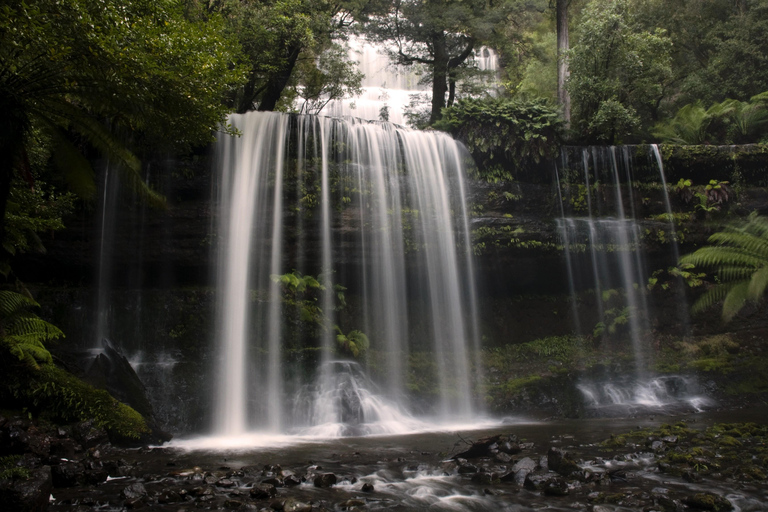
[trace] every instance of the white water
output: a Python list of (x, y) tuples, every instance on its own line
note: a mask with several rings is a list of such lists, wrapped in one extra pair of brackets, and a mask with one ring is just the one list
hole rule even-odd
[[(332, 101), (322, 110), (325, 114), (338, 117), (354, 117), (367, 120), (382, 120), (384, 115), (389, 122), (403, 126), (407, 124), (406, 111), (412, 101), (420, 96), (424, 101), (428, 100), (429, 86), (421, 82), (422, 77), (426, 71), (423, 66), (417, 65), (405, 66), (393, 64), (380, 45), (373, 44), (360, 38), (351, 38), (349, 42), (349, 60), (358, 63), (358, 69), (364, 74), (361, 96)], [(470, 58), (467, 64), (488, 73), (487, 88), (492, 91), (495, 89), (498, 58), (495, 52), (489, 48), (481, 47)]]
[(680, 376), (665, 376), (646, 379), (626, 379), (620, 382), (605, 382), (601, 383), (589, 382), (580, 383), (577, 387), (584, 397), (588, 406), (596, 409), (607, 408), (614, 408), (624, 414), (635, 409), (664, 409), (679, 410), (683, 407), (696, 412), (700, 412), (713, 404), (712, 400), (706, 397), (700, 390), (697, 382), (693, 378)]
[[(559, 234), (564, 246), (572, 290), (590, 288), (594, 291), (598, 321), (604, 324), (606, 332), (612, 327), (618, 332), (624, 331), (633, 347), (636, 371), (639, 375), (644, 371), (647, 355), (646, 345), (650, 328), (647, 322), (648, 306), (644, 292), (647, 279), (647, 270), (642, 254), (642, 239), (632, 192), (622, 193), (633, 180), (630, 155), (627, 148), (610, 147), (606, 148), (586, 148), (582, 150), (581, 172), (586, 193), (583, 199), (584, 211), (567, 214), (563, 208), (562, 218), (556, 221)], [(605, 204), (596, 204), (592, 196), (599, 196), (594, 189), (599, 185), (600, 172), (613, 191), (613, 196), (604, 200)], [(579, 182), (569, 184), (571, 197), (584, 194), (578, 188)]]
[[(479, 411), (473, 400), (474, 377), (470, 369), (477, 345), (476, 303), (470, 258), (460, 146), (447, 135), (406, 130), (390, 124), (273, 113), (252, 113), (229, 118), (243, 136), (222, 138), (218, 157), (220, 177), (218, 341), (220, 346), (214, 434), (239, 439), (255, 430), (276, 435), (293, 434), (324, 437), (421, 431), (434, 422), (472, 422)], [(324, 289), (317, 298), (323, 317), (318, 327), (284, 320), (281, 286), (269, 277), (294, 271), (319, 277)], [(421, 412), (428, 422), (414, 416), (407, 392), (409, 354), (415, 349), (433, 356), (437, 393), (431, 410)], [(341, 361), (334, 326), (346, 333), (359, 328), (367, 334), (376, 360), (376, 379), (368, 379), (364, 365)], [(342, 318), (335, 312), (340, 305), (335, 284), (353, 288), (362, 312)], [(318, 328), (319, 336), (303, 332)]]

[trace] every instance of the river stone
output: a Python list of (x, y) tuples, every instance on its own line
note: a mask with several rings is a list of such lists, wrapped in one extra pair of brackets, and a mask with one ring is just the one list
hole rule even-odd
[(173, 489), (166, 489), (157, 497), (158, 503), (163, 504), (174, 503), (178, 502), (182, 500), (182, 495), (177, 492)]
[(554, 474), (544, 473), (538, 473), (532, 472), (527, 474), (523, 483), (523, 488), (534, 491), (537, 490), (543, 490), (547, 485), (555, 476)]
[(496, 461), (502, 463), (508, 463), (512, 461), (512, 456), (505, 452), (499, 451), (499, 452), (495, 454), (494, 459)]
[(217, 486), (225, 488), (230, 488), (235, 486), (235, 482), (233, 480), (226, 478), (219, 480), (216, 484)]
[(81, 464), (73, 462), (63, 462), (60, 464), (52, 467), (52, 478), (53, 486), (59, 488), (73, 487), (83, 480), (85, 469)]
[(492, 484), (494, 480), (498, 480), (498, 476), (496, 474), (484, 472), (478, 472), (473, 475), (471, 479), (472, 482), (477, 484), (484, 485)]
[(466, 463), (459, 464), (458, 469), (458, 473), (461, 474), (472, 474), (477, 472), (478, 470), (477, 466), (474, 465), (470, 463)]
[(703, 510), (715, 512), (724, 512), (733, 510), (733, 507), (728, 500), (718, 495), (710, 493), (698, 493), (693, 496), (688, 497), (683, 500), (685, 504), (691, 508), (698, 510)]
[(547, 457), (547, 463), (549, 469), (558, 473), (563, 476), (568, 476), (575, 472), (580, 471), (580, 467), (573, 460), (567, 452), (559, 448), (551, 447), (548, 452)]
[(17, 479), (0, 481), (0, 502), (3, 510), (18, 512), (35, 512), (47, 510), (52, 488), (52, 477), (50, 465), (31, 470), (29, 479)]
[(373, 484), (369, 483), (364, 483), (362, 486), (361, 491), (364, 492), (372, 492), (374, 491), (374, 487)]
[(286, 486), (296, 486), (301, 484), (301, 480), (296, 476), (292, 474), (287, 476), (286, 476), (283, 481), (283, 485)]
[(287, 498), (283, 503), (282, 512), (312, 512), (312, 505), (302, 502), (292, 498)]
[(499, 444), (499, 451), (510, 455), (514, 455), (520, 453), (521, 449), (519, 444), (515, 442), (504, 441)]
[(456, 460), (460, 458), (468, 459), (488, 456), (490, 451), (498, 450), (498, 443), (501, 437), (500, 435), (482, 438), (472, 444), (469, 449), (452, 457), (452, 458)]
[(553, 478), (548, 480), (543, 487), (543, 491), (545, 495), (552, 496), (565, 496), (569, 494), (569, 490), (567, 482), (561, 478)]
[(254, 484), (250, 491), (250, 496), (255, 499), (269, 499), (274, 497), (277, 495), (277, 491), (274, 485), (265, 483), (260, 483), (258, 484)]
[(333, 486), (337, 482), (337, 478), (335, 474), (331, 473), (326, 473), (319, 475), (315, 476), (313, 483), (315, 487), (325, 488)]
[(121, 494), (124, 499), (129, 500), (133, 500), (147, 495), (147, 492), (143, 484), (139, 482), (128, 485), (122, 490)]
[(104, 428), (96, 426), (93, 420), (78, 423), (73, 430), (73, 435), (77, 441), (81, 444), (83, 448), (88, 449), (108, 442), (109, 440), (106, 432)]
[(358, 499), (350, 499), (342, 502), (338, 505), (341, 510), (355, 510), (365, 506), (366, 502), (362, 500)]

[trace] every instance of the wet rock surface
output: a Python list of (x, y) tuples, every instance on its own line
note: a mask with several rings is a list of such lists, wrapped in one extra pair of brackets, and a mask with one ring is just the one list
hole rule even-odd
[[(86, 424), (63, 430), (41, 428), (24, 420), (0, 421), (0, 434), (26, 440), (21, 453), (7, 455), (8, 448), (19, 449), (18, 444), (3, 444), (4, 461), (13, 459), (14, 474), (0, 481), (0, 501), (18, 511), (154, 510), (158, 511), (205, 510), (308, 511), (385, 510), (556, 510), (674, 512), (696, 511), (763, 510), (768, 497), (768, 426), (747, 423), (719, 424), (706, 429), (696, 424), (679, 422), (620, 432), (603, 441), (593, 435), (552, 434), (553, 430), (508, 426), (505, 433), (473, 437), (463, 434), (451, 449), (451, 434), (426, 434), (388, 438), (349, 438), (287, 448), (266, 448), (235, 452), (184, 451), (176, 448), (117, 449), (106, 442), (87, 448), (68, 434), (89, 430)], [(64, 459), (52, 452), (39, 454), (41, 436), (50, 441), (71, 440), (74, 457)], [(425, 451), (426, 443), (438, 448), (440, 443), (449, 451)], [(498, 460), (499, 452), (511, 456), (507, 463)], [(514, 455), (504, 443), (516, 446)]]

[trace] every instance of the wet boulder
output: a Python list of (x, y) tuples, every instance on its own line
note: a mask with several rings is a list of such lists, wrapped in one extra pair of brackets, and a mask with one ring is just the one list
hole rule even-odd
[(549, 470), (554, 471), (563, 476), (568, 476), (575, 472), (579, 472), (581, 469), (570, 456), (567, 452), (559, 448), (551, 447), (548, 452), (547, 457), (547, 466)]
[(121, 495), (124, 499), (129, 500), (134, 500), (140, 498), (142, 498), (147, 495), (147, 491), (143, 484), (139, 482), (137, 482), (127, 486), (122, 490)]
[(527, 475), (532, 472), (537, 468), (537, 463), (532, 459), (528, 457), (525, 457), (514, 464), (510, 472), (500, 478), (502, 482), (514, 482), (519, 485), (523, 485)]
[(250, 491), (250, 496), (255, 499), (261, 500), (273, 498), (277, 495), (277, 491), (274, 485), (265, 483), (260, 483), (253, 486)]
[(93, 420), (90, 420), (76, 424), (73, 430), (73, 436), (83, 448), (88, 449), (108, 442), (109, 440), (105, 429), (97, 426)]
[(693, 496), (684, 499), (683, 502), (692, 509), (716, 512), (725, 512), (733, 510), (733, 505), (726, 499), (718, 495), (710, 493), (698, 493)]
[(482, 438), (472, 444), (469, 449), (452, 457), (455, 461), (460, 458), (468, 459), (491, 456), (495, 453), (499, 451), (499, 441), (502, 436), (499, 435), (483, 438)]
[(565, 496), (569, 494), (569, 488), (567, 483), (564, 479), (557, 477), (547, 480), (542, 489), (544, 494), (548, 496)]
[(0, 481), (0, 500), (3, 510), (18, 512), (34, 512), (43, 511), (47, 509), (52, 488), (52, 475), (50, 466), (43, 466), (36, 469), (32, 469), (28, 478), (9, 479)]
[(459, 474), (473, 474), (478, 472), (478, 467), (475, 465), (464, 461), (459, 463), (457, 470)]
[(314, 477), (313, 482), (315, 487), (325, 488), (330, 487), (336, 484), (337, 478), (335, 474), (331, 473), (323, 473), (325, 474), (318, 475)]
[(533, 491), (542, 491), (559, 476), (550, 472), (532, 472), (527, 474), (523, 483), (523, 488)]
[(85, 480), (85, 469), (82, 464), (74, 462), (63, 462), (52, 467), (52, 480), (54, 487), (61, 488), (72, 487), (77, 485)]

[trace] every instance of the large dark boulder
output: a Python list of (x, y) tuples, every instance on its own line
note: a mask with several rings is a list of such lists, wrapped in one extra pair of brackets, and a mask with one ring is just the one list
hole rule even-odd
[(47, 510), (51, 493), (53, 486), (51, 469), (49, 465), (31, 470), (29, 478), (19, 478), (0, 481), (0, 502), (3, 510), (18, 512), (38, 512)]

